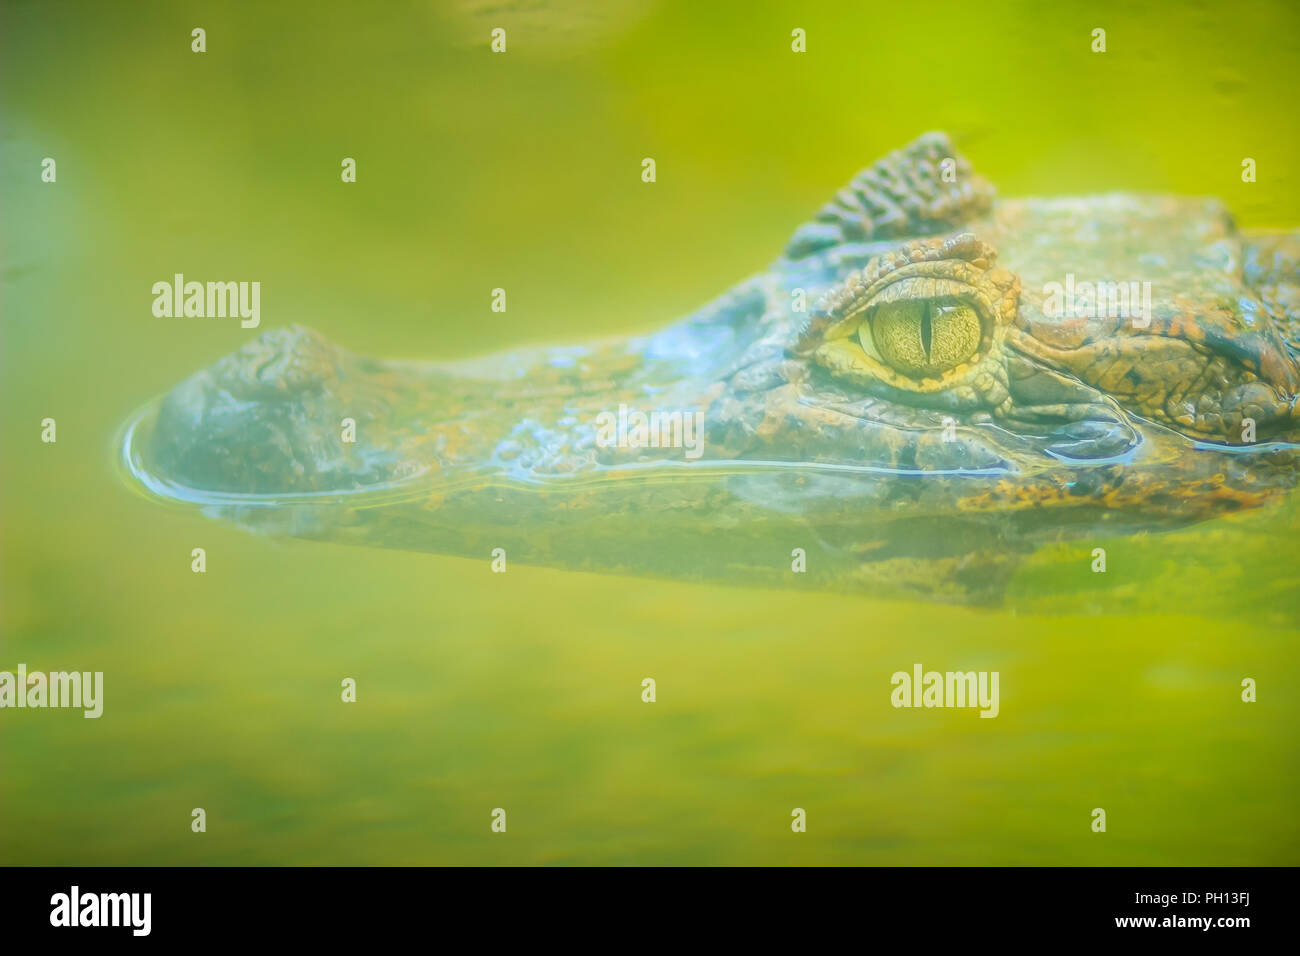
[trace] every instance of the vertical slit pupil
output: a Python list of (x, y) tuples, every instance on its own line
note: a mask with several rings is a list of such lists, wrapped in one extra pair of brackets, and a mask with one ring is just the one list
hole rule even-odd
[(923, 312), (921, 322), (921, 341), (927, 360), (930, 360), (930, 356), (932, 340), (931, 311), (931, 303), (927, 300), (924, 304)]

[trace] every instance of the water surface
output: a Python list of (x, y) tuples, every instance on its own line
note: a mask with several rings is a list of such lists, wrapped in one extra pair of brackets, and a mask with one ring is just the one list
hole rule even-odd
[[(973, 609), (781, 588), (718, 587), (521, 567), (496, 576), (480, 561), (257, 537), (134, 494), (114, 469), (114, 435), (137, 407), (257, 334), (231, 321), (154, 319), (149, 288), (172, 275), (262, 281), (263, 328), (300, 321), (359, 353), (437, 359), (649, 330), (693, 309), (775, 257), (791, 232), (858, 168), (930, 128), (946, 129), (1004, 196), (1139, 189), (1222, 196), (1245, 226), (1300, 226), (1293, 74), (1300, 26), (1294, 5), (1151, 7), (929, 4), (924, 7), (623, 4), (586, 16), (560, 3), (546, 16), (397, 3), (332, 10), (318, 4), (130, 5), (9, 2), (0, 17), (4, 104), (0, 511), (0, 668), (104, 670), (106, 715), (96, 722), (64, 710), (0, 713), (0, 863), (881, 863), (1296, 864), (1299, 593), (1296, 502), (1168, 534), (1091, 541), (1041, 551), (1019, 571), (1003, 608)], [(890, 708), (888, 676), (912, 666), (1001, 671), (1001, 716)], [(499, 18), (509, 29), (509, 53), (489, 55), (485, 38)], [(491, 808), (508, 809), (509, 834), (489, 834)], [(358, 159), (356, 186), (338, 182), (341, 157)], [(1087, 571), (1094, 546), (1108, 548), (1108, 574)], [(792, 27), (808, 30), (808, 54), (788, 52)], [(338, 702), (342, 677), (358, 680), (358, 704)], [(38, 181), (42, 157), (58, 159), (57, 185)], [(1108, 29), (1108, 53), (1088, 52), (1092, 27)], [(808, 810), (808, 834), (790, 833), (790, 808)], [(193, 26), (208, 29), (208, 53), (189, 52)], [(642, 157), (657, 158), (659, 182), (639, 182)], [(494, 287), (509, 289), (509, 312), (488, 311)], [(1238, 700), (1245, 676), (1259, 680), (1258, 704)], [(1258, 160), (1258, 183), (1240, 182), (1241, 157)], [(191, 808), (208, 810), (208, 833), (190, 833)], [(58, 443), (38, 442), (44, 417), (57, 418)], [(192, 548), (207, 549), (207, 574), (190, 573)], [(658, 703), (639, 702), (645, 676), (658, 680)], [(1108, 811), (1107, 834), (1090, 833), (1090, 811)]]

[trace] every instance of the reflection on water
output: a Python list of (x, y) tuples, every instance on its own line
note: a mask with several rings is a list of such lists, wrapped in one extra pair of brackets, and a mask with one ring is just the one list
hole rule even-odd
[[(511, 52), (494, 60), (422, 4), (358, 14), (283, 5), (202, 11), (211, 39), (203, 59), (187, 49), (194, 13), (168, 4), (130, 14), (85, 6), (78, 44), (40, 4), (8, 11), (1, 66), (6, 91), (3, 416), (0, 668), (104, 671), (105, 716), (25, 711), (0, 714), (0, 808), (0, 861), (23, 863), (1296, 863), (1296, 700), (1297, 516), (1295, 500), (1181, 529), (1048, 544), (1024, 556), (993, 608), (806, 589), (796, 574), (750, 588), (511, 566), (494, 575), (489, 560), (317, 543), (252, 534), (124, 491), (112, 444), (132, 411), (247, 340), (237, 322), (153, 318), (149, 288), (175, 272), (261, 281), (263, 328), (302, 322), (372, 354), (450, 359), (522, 345), (652, 330), (766, 264), (804, 217), (857, 167), (928, 128), (947, 128), (1004, 195), (1150, 189), (1223, 196), (1244, 225), (1296, 226), (1300, 201), (1279, 176), (1239, 182), (1242, 155), (1274, 168), (1299, 151), (1286, 78), (1296, 52), (1295, 10), (1279, 2), (1246, 18), (1193, 8), (1176, 26), (1155, 12), (1112, 12), (1104, 69), (1087, 49), (1088, 18), (962, 7), (820, 10), (804, 14), (810, 52), (793, 60), (788, 13), (665, 4), (581, 31), (580, 53), (529, 52), (527, 28), (511, 31)], [(892, 709), (888, 675), (914, 666), (1001, 672), (1000, 714)], [(971, 82), (915, 67), (919, 43), (932, 63), (967, 63)], [(57, 418), (58, 443), (38, 445), (34, 422)], [(59, 159), (56, 186), (34, 175), (45, 155)], [(357, 184), (337, 181), (342, 156), (358, 158)], [(489, 813), (509, 810), (508, 836), (492, 837)], [(511, 289), (508, 313), (489, 311), (491, 289)], [(1242, 678), (1258, 679), (1259, 703), (1240, 703)], [(208, 833), (189, 832), (191, 808), (208, 810)], [(808, 810), (808, 833), (789, 832), (791, 808)], [(1107, 573), (1087, 572), (1093, 547), (1107, 549)], [(658, 183), (639, 182), (644, 156), (658, 159)], [(338, 702), (342, 678), (357, 680), (357, 704)], [(1096, 806), (1109, 813), (1105, 836), (1088, 830)], [(640, 702), (643, 678), (656, 678), (657, 703)], [(207, 551), (207, 573), (189, 570), (196, 547)]]

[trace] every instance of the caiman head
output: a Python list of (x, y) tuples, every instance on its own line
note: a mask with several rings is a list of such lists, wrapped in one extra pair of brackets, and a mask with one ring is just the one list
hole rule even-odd
[(1164, 528), (1263, 503), (1294, 485), (1300, 433), (1300, 234), (1242, 235), (1217, 200), (1122, 194), (1066, 199), (1000, 200), (941, 134), (928, 134), (863, 171), (795, 236), (771, 268), (657, 334), (577, 347), (533, 349), (448, 364), (360, 358), (301, 326), (267, 332), (147, 407), (127, 428), (122, 460), (152, 492), (260, 530), (319, 539), (466, 555), (582, 569), (764, 584), (802, 572), (801, 583), (972, 600), (995, 598), (1020, 555), (1049, 540)]

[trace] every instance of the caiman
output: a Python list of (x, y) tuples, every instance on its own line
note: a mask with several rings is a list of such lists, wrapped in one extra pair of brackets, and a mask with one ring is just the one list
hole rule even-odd
[(1300, 457), (1300, 232), (1243, 233), (1216, 199), (1118, 193), (1078, 198), (1000, 199), (942, 133), (930, 133), (863, 170), (794, 236), (771, 267), (658, 333), (573, 347), (536, 348), (459, 362), (421, 363), (362, 358), (299, 326), (267, 331), (140, 412), (124, 432), (123, 462), (153, 492), (257, 530), (308, 538), (585, 570), (764, 585), (776, 582), (973, 602), (995, 601), (1020, 557), (1047, 542), (1165, 529), (1269, 502), (1294, 486)]

